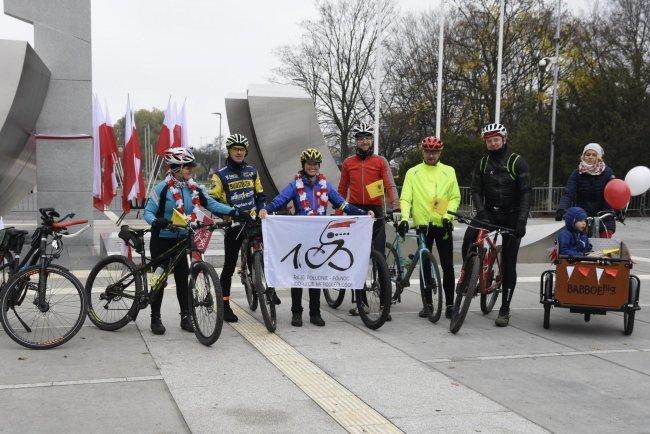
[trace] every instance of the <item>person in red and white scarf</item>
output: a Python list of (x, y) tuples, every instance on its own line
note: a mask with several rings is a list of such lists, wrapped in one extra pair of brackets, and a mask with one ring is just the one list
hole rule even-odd
[[(295, 175), (293, 180), (268, 204), (260, 212), (260, 218), (265, 219), (268, 214), (279, 210), (292, 201), (297, 215), (318, 216), (326, 215), (327, 206), (330, 202), (334, 207), (350, 215), (375, 215), (371, 210), (367, 212), (350, 204), (343, 198), (326, 178), (325, 174), (320, 173), (320, 166), (322, 162), (322, 154), (316, 149), (310, 148), (303, 151), (300, 156), (302, 170)], [(320, 288), (309, 288), (309, 297), (310, 323), (324, 327), (325, 323), (320, 314)], [(292, 300), (292, 325), (297, 327), (302, 326), (302, 288), (291, 288)]]
[[(246, 218), (246, 213), (217, 201), (210, 196), (203, 187), (196, 183), (192, 176), (192, 170), (196, 166), (195, 158), (190, 150), (186, 148), (177, 147), (168, 149), (165, 153), (164, 160), (169, 168), (166, 178), (154, 187), (154, 194), (148, 200), (145, 207), (144, 218), (152, 227), (150, 246), (150, 253), (152, 258), (159, 256), (177, 243), (179, 238), (187, 236), (186, 230), (167, 230), (174, 208), (192, 221), (197, 219), (196, 207), (201, 206), (220, 216), (229, 215), (237, 219)], [(184, 330), (192, 332), (194, 331), (188, 308), (188, 283), (189, 269), (187, 261), (179, 261), (174, 270), (174, 277), (181, 318), (180, 326)], [(151, 329), (154, 334), (164, 334), (166, 330), (161, 320), (160, 311), (164, 292), (162, 289), (151, 301)]]

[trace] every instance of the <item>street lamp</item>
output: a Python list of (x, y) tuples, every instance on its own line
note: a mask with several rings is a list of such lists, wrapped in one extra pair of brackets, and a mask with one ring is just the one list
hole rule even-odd
[(220, 116), (219, 117), (219, 133), (218, 140), (219, 138), (218, 157), (218, 169), (222, 168), (221, 167), (221, 163), (222, 145), (222, 114), (219, 112), (212, 112), (211, 114)]
[[(549, 58), (553, 67), (553, 79), (552, 102), (552, 115), (551, 126), (550, 149), (549, 181), (549, 189), (547, 201), (547, 207), (550, 212), (553, 208), (552, 200), (553, 184), (554, 160), (554, 146), (556, 127), (557, 92), (557, 88), (559, 64), (559, 46), (560, 38), (561, 16), (561, 0), (557, 0), (557, 5), (556, 30), (554, 38), (555, 46), (555, 55), (553, 58)], [(540, 60), (540, 68), (543, 60), (546, 68), (546, 58)]]

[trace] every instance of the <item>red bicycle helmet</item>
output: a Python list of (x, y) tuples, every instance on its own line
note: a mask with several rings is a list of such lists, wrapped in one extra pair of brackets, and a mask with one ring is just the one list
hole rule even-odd
[(443, 142), (438, 138), (434, 136), (428, 136), (423, 139), (420, 143), (422, 150), (432, 151), (443, 150), (444, 146)]

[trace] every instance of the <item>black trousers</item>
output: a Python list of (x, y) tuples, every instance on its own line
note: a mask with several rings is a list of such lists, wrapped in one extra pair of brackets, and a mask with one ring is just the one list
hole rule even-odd
[[(426, 246), (432, 253), (432, 249), (434, 241), (437, 249), (440, 260), (440, 265), (443, 275), (443, 285), (445, 296), (445, 305), (452, 305), (454, 301), (454, 294), (455, 276), (453, 262), (453, 241), (452, 232), (436, 226), (429, 225), (425, 240)], [(430, 302), (432, 298), (431, 293), (425, 295)]]
[[(189, 267), (184, 255), (178, 262), (174, 268), (174, 278), (176, 285), (176, 291), (181, 314), (189, 312), (188, 289)], [(150, 242), (150, 253), (152, 258), (159, 256), (172, 247), (177, 244), (178, 240), (174, 239), (162, 238), (152, 235)], [(151, 316), (160, 316), (160, 311), (164, 293), (164, 289), (156, 294), (151, 301)], [(166, 261), (162, 266), (164, 269), (170, 261)]]
[[(517, 273), (516, 269), (518, 252), (521, 239), (511, 235), (504, 235), (502, 242), (503, 292), (502, 290), (502, 308), (509, 309), (509, 304), (516, 285), (517, 277)], [(499, 214), (495, 213), (489, 213), (489, 222), (496, 225), (514, 229), (517, 223), (518, 213)], [(462, 249), (463, 258), (466, 257), (471, 245), (476, 239), (479, 230), (468, 227), (464, 237)], [(480, 226), (480, 224), (472, 221), (472, 226)]]
[(238, 237), (241, 231), (241, 225), (235, 225), (225, 230), (224, 241), (224, 263), (220, 278), (220, 283), (222, 290), (224, 299), (230, 296), (232, 277), (234, 273), (242, 244), (245, 236), (244, 232)]
[[(320, 300), (321, 288), (309, 288), (309, 310), (310, 316), (320, 314)], [(302, 304), (302, 296), (303, 288), (291, 288), (292, 307), (291, 308), (292, 313), (302, 313), (303, 309)]]

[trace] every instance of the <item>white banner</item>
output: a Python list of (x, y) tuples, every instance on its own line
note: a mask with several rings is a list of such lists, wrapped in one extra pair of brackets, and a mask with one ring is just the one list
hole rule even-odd
[(358, 289), (363, 288), (369, 265), (372, 231), (374, 219), (369, 216), (269, 216), (263, 221), (264, 259), (265, 275), (268, 286), (279, 288), (299, 287), (306, 288), (335, 288)]

